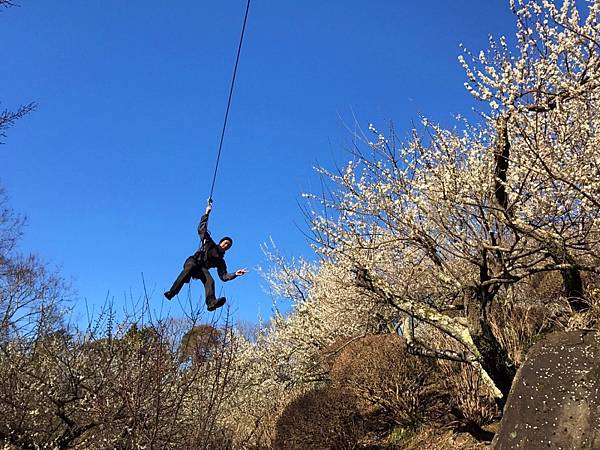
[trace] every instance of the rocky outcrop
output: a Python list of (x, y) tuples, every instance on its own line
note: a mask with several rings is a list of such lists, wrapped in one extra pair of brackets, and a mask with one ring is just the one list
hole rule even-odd
[(495, 438), (492, 446), (495, 450), (518, 449), (600, 449), (600, 335), (593, 331), (575, 331), (550, 335), (532, 347), (525, 362), (517, 373), (508, 398), (500, 428)]

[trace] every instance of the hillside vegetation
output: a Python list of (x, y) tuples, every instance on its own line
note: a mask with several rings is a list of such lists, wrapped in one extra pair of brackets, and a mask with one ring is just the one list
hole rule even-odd
[(510, 0), (517, 26), (516, 49), (503, 37), (490, 39), (488, 49), (475, 53), (465, 50), (459, 59), (466, 72), (466, 90), (479, 101), (479, 120), (473, 123), (459, 117), (454, 128), (445, 128), (425, 118), (406, 141), (373, 125), (355, 137), (349, 163), (337, 170), (318, 169), (323, 179), (323, 191), (306, 194), (306, 213), (310, 223), (315, 261), (285, 260), (273, 245), (264, 249), (270, 263), (263, 273), (274, 294), (290, 304), (287, 314), (278, 313), (264, 326), (251, 333), (239, 331), (226, 312), (219, 323), (207, 323), (201, 311), (180, 320), (153, 321), (142, 300), (138, 311), (118, 322), (110, 308), (81, 330), (66, 325), (64, 303), (70, 297), (67, 285), (35, 257), (16, 252), (22, 224), (3, 196), (0, 208), (0, 420), (0, 441), (8, 449), (132, 449), (136, 448), (223, 449), (483, 448), (491, 440), (516, 372), (528, 350), (545, 333), (555, 330), (598, 329), (600, 310), (600, 32), (598, 25), (600, 1)]

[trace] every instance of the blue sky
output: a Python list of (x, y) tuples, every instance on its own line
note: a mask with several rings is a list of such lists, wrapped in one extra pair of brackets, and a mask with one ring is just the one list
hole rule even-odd
[[(0, 151), (0, 181), (10, 196), (12, 207), (29, 218), (21, 250), (36, 252), (71, 279), (77, 291), (73, 320), (83, 319), (85, 302), (96, 311), (108, 296), (120, 308), (126, 296), (142, 294), (141, 272), (151, 295), (150, 306), (164, 315), (181, 316), (178, 304), (165, 304), (162, 295), (199, 242), (195, 230), (208, 196), (245, 5), (245, 0), (205, 1), (108, 0), (101, 2), (39, 2), (20, 0), (20, 7), (0, 12), (0, 36), (3, 46), (0, 74), (0, 108), (11, 108), (34, 100), (40, 107), (12, 128)], [(299, 205), (302, 192), (318, 191), (319, 181), (312, 168), (316, 163), (331, 167), (348, 159), (346, 151), (352, 136), (345, 126), (356, 119), (365, 130), (371, 122), (383, 130), (391, 120), (401, 136), (407, 133), (420, 113), (449, 125), (453, 113), (468, 113), (475, 104), (462, 86), (465, 78), (457, 59), (460, 42), (476, 53), (487, 46), (488, 34), (513, 36), (514, 26), (507, 0), (432, 0), (419, 2), (338, 0), (254, 1), (251, 8), (214, 198), (214, 209), (209, 227), (216, 238), (228, 233), (236, 240), (226, 259), (231, 270), (247, 266), (252, 273), (226, 284), (216, 282), (233, 304), (236, 317), (251, 322), (270, 316), (272, 300), (264, 291), (255, 267), (266, 263), (259, 246), (271, 237), (287, 256), (311, 255), (301, 230), (306, 228)], [(200, 299), (201, 287), (197, 281), (192, 294)]]

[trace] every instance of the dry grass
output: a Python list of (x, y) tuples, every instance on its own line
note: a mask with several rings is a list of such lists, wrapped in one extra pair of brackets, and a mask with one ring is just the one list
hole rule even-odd
[(441, 430), (434, 428), (426, 428), (413, 435), (408, 439), (402, 441), (402, 443), (395, 448), (406, 450), (478, 450), (492, 448), (488, 442), (479, 442), (473, 436), (468, 433), (457, 433), (450, 430)]
[[(440, 381), (439, 390), (448, 396), (448, 406), (452, 414), (452, 419), (445, 421), (446, 427), (455, 429), (466, 428), (476, 428), (481, 427), (498, 418), (499, 412), (492, 395), (484, 384), (478, 371), (466, 364), (445, 360), (436, 360), (435, 365), (435, 370)], [(426, 336), (430, 346), (437, 349), (451, 350), (459, 353), (462, 349), (456, 341), (432, 327), (422, 324), (421, 335)]]
[(539, 336), (554, 329), (565, 308), (569, 304), (555, 304), (549, 305), (508, 302), (504, 304), (497, 304), (493, 309), (490, 324), (492, 331), (503, 348), (507, 353), (513, 364), (518, 368), (523, 362), (528, 350)]
[(500, 413), (493, 399), (489, 394), (486, 387), (484, 386), (479, 372), (470, 366), (449, 361), (438, 361), (439, 369), (443, 375), (445, 389), (450, 395), (454, 413), (457, 417), (455, 427), (460, 428), (465, 427), (469, 428), (474, 427), (481, 427), (497, 419)]
[(373, 409), (383, 409), (393, 422), (408, 428), (415, 428), (425, 421), (432, 422), (438, 421), (442, 416), (448, 413), (447, 402), (442, 390), (435, 362), (430, 359), (419, 357), (408, 353), (404, 339), (396, 335), (388, 334), (384, 335), (370, 335), (350, 342), (339, 354), (333, 363), (330, 375), (334, 384), (350, 391), (357, 397), (365, 412)]

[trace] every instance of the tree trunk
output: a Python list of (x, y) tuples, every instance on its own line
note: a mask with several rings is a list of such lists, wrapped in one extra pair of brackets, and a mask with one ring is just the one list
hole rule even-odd
[[(511, 147), (508, 134), (508, 122), (510, 118), (510, 114), (499, 117), (498, 122), (498, 133), (494, 157), (495, 161), (494, 168), (495, 183), (494, 188), (494, 198), (503, 211), (507, 225), (517, 232), (529, 233), (544, 243), (552, 260), (558, 265), (571, 264), (570, 268), (560, 270), (566, 295), (569, 303), (573, 310), (578, 312), (586, 310), (590, 306), (583, 300), (583, 284), (580, 272), (577, 268), (575, 259), (557, 237), (547, 233), (542, 233), (527, 224), (521, 223), (518, 219), (514, 218), (509, 206), (509, 198), (506, 190), (507, 176), (509, 165)], [(557, 105), (553, 104), (551, 110)]]
[(465, 293), (465, 306), (467, 313), (468, 328), (474, 343), (481, 355), (481, 364), (484, 369), (489, 375), (503, 395), (503, 398), (500, 403), (503, 406), (510, 390), (515, 373), (515, 368), (510, 362), (507, 352), (501, 346), (492, 332), (489, 322), (489, 311), (491, 304), (490, 294), (478, 287), (469, 288)]
[(584, 289), (580, 271), (576, 267), (574, 259), (567, 250), (554, 243), (550, 243), (548, 246), (550, 249), (551, 257), (556, 264), (569, 264), (572, 266), (565, 269), (561, 269), (560, 272), (562, 277), (565, 294), (570, 305), (573, 310), (579, 312), (583, 311), (589, 308), (589, 306), (583, 298)]

